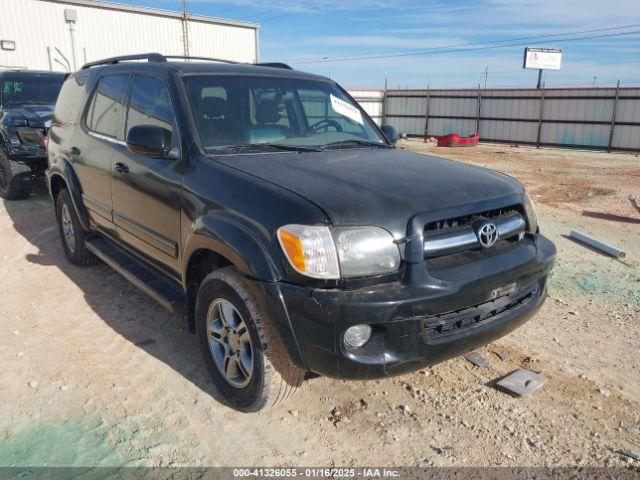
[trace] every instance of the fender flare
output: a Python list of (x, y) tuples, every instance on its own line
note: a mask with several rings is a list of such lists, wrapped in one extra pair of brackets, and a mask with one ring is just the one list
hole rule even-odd
[[(284, 306), (279, 292), (274, 293), (272, 286), (281, 277), (265, 236), (260, 234), (258, 230), (250, 227), (235, 215), (228, 211), (202, 216), (192, 223), (183, 252), (183, 277), (184, 289), (188, 292), (188, 266), (193, 254), (200, 250), (208, 250), (222, 256), (231, 262), (246, 279), (249, 287), (253, 292), (264, 309), (272, 314), (272, 319), (282, 338), (292, 361), (301, 368), (306, 368), (292, 324)], [(194, 318), (188, 313), (189, 329), (194, 332)]]
[(193, 254), (199, 250), (210, 250), (226, 258), (245, 276), (260, 280), (271, 281), (279, 278), (278, 270), (272, 259), (269, 247), (264, 240), (260, 238), (256, 230), (249, 227), (236, 216), (226, 211), (202, 216), (193, 222), (187, 236), (183, 250), (183, 282), (186, 289), (188, 264)]
[(56, 176), (61, 177), (67, 186), (72, 200), (73, 206), (80, 222), (84, 230), (89, 231), (90, 227), (89, 215), (82, 200), (82, 190), (78, 179), (70, 162), (65, 158), (57, 158), (50, 167), (47, 175), (50, 193), (53, 199), (53, 193), (51, 189), (52, 179)]

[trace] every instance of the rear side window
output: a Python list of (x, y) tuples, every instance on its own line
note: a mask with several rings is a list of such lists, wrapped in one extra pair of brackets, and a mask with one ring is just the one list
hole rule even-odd
[(63, 85), (56, 103), (54, 113), (54, 122), (60, 125), (76, 122), (79, 117), (84, 98), (84, 86), (86, 78), (75, 75), (68, 78)]
[(91, 131), (114, 138), (118, 138), (118, 133), (122, 131), (122, 122), (123, 100), (128, 84), (129, 74), (115, 74), (105, 76), (100, 79), (98, 86), (94, 92), (86, 117), (86, 125)]
[(175, 121), (169, 92), (165, 83), (160, 79), (154, 77), (143, 75), (136, 75), (134, 78), (127, 114), (126, 130), (128, 135), (128, 130), (134, 126), (143, 125), (154, 125), (159, 126), (167, 131), (167, 136), (168, 144), (172, 144), (171, 140), (173, 136)]

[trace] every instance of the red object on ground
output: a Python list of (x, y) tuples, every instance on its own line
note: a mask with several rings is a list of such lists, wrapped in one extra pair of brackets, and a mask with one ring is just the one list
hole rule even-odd
[(453, 147), (472, 146), (476, 146), (479, 142), (480, 137), (478, 131), (476, 133), (468, 137), (462, 137), (458, 134), (454, 133), (438, 137), (437, 146), (440, 147)]

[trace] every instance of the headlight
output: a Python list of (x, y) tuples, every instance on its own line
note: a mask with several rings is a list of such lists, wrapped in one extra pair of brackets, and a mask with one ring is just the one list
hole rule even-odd
[(333, 230), (342, 276), (346, 278), (388, 273), (398, 270), (400, 263), (400, 257), (398, 248), (391, 234), (382, 228), (374, 227), (338, 227)]
[(30, 128), (16, 128), (16, 132), (19, 139), (22, 144), (41, 147), (44, 148), (44, 134), (41, 130)]
[(341, 227), (331, 228), (324, 226), (287, 225), (278, 229), (277, 235), (280, 244), (291, 266), (298, 272), (309, 277), (325, 279), (334, 279), (383, 274), (397, 270), (400, 264), (399, 251), (390, 233), (378, 227)]
[(538, 229), (538, 223), (536, 211), (532, 200), (529, 194), (525, 192), (524, 207), (528, 222), (528, 229), (529, 233), (536, 233)]

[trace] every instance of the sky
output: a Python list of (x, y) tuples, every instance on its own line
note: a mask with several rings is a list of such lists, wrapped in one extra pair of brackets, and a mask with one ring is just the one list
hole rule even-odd
[[(620, 80), (622, 86), (640, 86), (640, 0), (502, 0), (456, 1), (362, 0), (355, 2), (328, 0), (189, 0), (189, 12), (260, 23), (260, 61), (283, 61), (298, 69), (329, 76), (348, 88), (383, 88), (386, 79), (390, 88), (423, 88), (476, 87), (479, 83), (488, 87), (535, 87), (538, 71), (522, 69), (524, 46), (563, 49), (562, 67), (560, 71), (544, 71), (545, 86), (610, 86)], [(121, 2), (170, 10), (182, 10), (182, 0), (128, 0)]]

